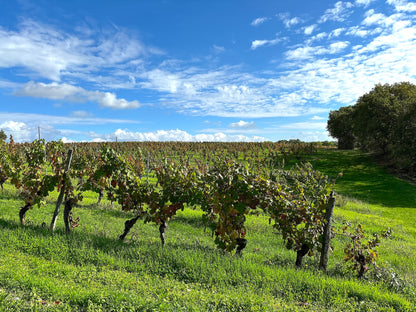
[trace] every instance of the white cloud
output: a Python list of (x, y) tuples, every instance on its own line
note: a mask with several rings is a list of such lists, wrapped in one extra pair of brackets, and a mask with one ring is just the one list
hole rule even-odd
[[(414, 49), (414, 45), (416, 42), (416, 29), (412, 27), (405, 27), (397, 29), (393, 28), (393, 31), (389, 33), (385, 33), (379, 36), (374, 38), (368, 45), (358, 50), (360, 54), (361, 53), (372, 53), (378, 51), (378, 56), (385, 55), (383, 56), (389, 55), (394, 58), (401, 62), (400, 57), (405, 57), (409, 64), (413, 64), (414, 60), (413, 58), (415, 54)], [(404, 55), (406, 51), (409, 54)], [(386, 63), (390, 60), (386, 59)], [(400, 26), (400, 22), (399, 24), (395, 26)]]
[(19, 96), (27, 96), (39, 98), (45, 98), (55, 100), (63, 100), (73, 102), (95, 101), (102, 107), (106, 107), (116, 109), (128, 109), (137, 108), (141, 105), (137, 100), (133, 101), (128, 101), (124, 99), (118, 99), (114, 93), (97, 91), (88, 91), (80, 87), (76, 87), (65, 83), (61, 84), (54, 82), (49, 84), (41, 83), (36, 83), (32, 81), (24, 85), (22, 89), (18, 90), (15, 94)]
[(309, 39), (305, 41), (305, 45), (310, 45), (314, 42), (316, 41), (320, 41), (329, 37), (329, 36), (326, 32), (322, 32), (313, 36)]
[(329, 49), (327, 49), (328, 53), (333, 54), (339, 53), (345, 49), (345, 48), (349, 46), (350, 43), (347, 41), (339, 41), (341, 42), (336, 42), (329, 45)]
[(256, 19), (252, 21), (251, 25), (253, 26), (257, 26), (261, 24), (262, 24), (268, 20), (268, 18), (266, 17), (259, 17), (261, 18), (256, 18)]
[(165, 92), (176, 93), (178, 90), (178, 88), (188, 89), (189, 93), (193, 93), (195, 89), (192, 85), (185, 86), (185, 84), (181, 84), (181, 77), (175, 74), (159, 69), (155, 69), (142, 74), (142, 78), (146, 78), (147, 81), (140, 83), (144, 88), (155, 89), (159, 91)]
[(32, 141), (38, 138), (39, 132), (42, 138), (48, 141), (53, 140), (60, 135), (60, 131), (49, 125), (44, 125), (41, 127), (32, 125), (17, 121), (10, 120), (4, 122), (0, 125), (0, 129), (3, 129), (8, 136), (12, 135), (14, 141), (19, 142), (23, 142)]
[(361, 29), (360, 27), (356, 26), (352, 27), (345, 33), (348, 35), (350, 35), (363, 38), (369, 35), (370, 33), (369, 31), (365, 29)]
[(294, 25), (298, 24), (303, 20), (299, 19), (301, 18), (295, 17), (284, 21), (285, 26), (288, 28), (289, 28)]
[(386, 16), (384, 14), (380, 13), (374, 13), (376, 12), (372, 9), (366, 12), (366, 17), (363, 21), (362, 24), (367, 26), (371, 26), (371, 25), (384, 23), (384, 20), (386, 20)]
[(375, 0), (355, 0), (355, 4), (361, 6), (367, 7), (370, 3), (374, 1)]
[(235, 123), (231, 123), (229, 126), (230, 128), (245, 129), (252, 129), (257, 127), (255, 123), (253, 122), (248, 122), (241, 120), (240, 121)]
[(339, 37), (342, 33), (343, 32), (345, 31), (345, 28), (338, 28), (332, 31), (331, 32), (329, 36), (330, 37)]
[(387, 0), (387, 3), (394, 6), (396, 11), (401, 12), (415, 12), (416, 10), (416, 3), (412, 2), (409, 2), (405, 0)]
[(65, 138), (67, 137), (62, 137), (61, 139), (63, 143), (73, 143), (76, 141), (69, 139)]
[(350, 9), (354, 6), (351, 2), (348, 2), (339, 1), (335, 3), (334, 8), (330, 9), (327, 9), (324, 14), (325, 15), (322, 15), (318, 22), (320, 23), (324, 23), (328, 21), (335, 21), (342, 22), (352, 13)]
[(118, 99), (114, 93), (107, 92), (93, 91), (87, 91), (87, 99), (91, 101), (97, 101), (101, 107), (107, 107), (115, 109), (128, 109), (137, 108), (141, 105), (140, 104), (137, 100), (132, 101), (128, 101), (122, 98)]
[(30, 81), (24, 85), (21, 89), (14, 93), (19, 96), (28, 96), (38, 98), (47, 98), (53, 100), (58, 100), (67, 99), (74, 102), (84, 100), (82, 94), (86, 92), (83, 88), (74, 86), (67, 84), (49, 83), (51, 84), (39, 83), (35, 83), (34, 81)]
[(298, 48), (294, 50), (290, 50), (286, 52), (286, 56), (288, 60), (302, 60), (314, 58), (317, 55), (330, 54), (334, 54), (339, 53), (351, 44), (347, 41), (341, 41), (339, 42), (335, 42), (330, 44), (327, 48), (322, 46), (318, 46), (310, 47), (312, 46), (302, 47)]
[(290, 28), (290, 27), (298, 24), (304, 21), (298, 17), (295, 17), (291, 18), (289, 13), (281, 13), (277, 15), (282, 21), (286, 28)]
[[(303, 105), (308, 101), (300, 95), (294, 95), (289, 91), (273, 86), (269, 82), (273, 80), (261, 78), (242, 72), (238, 68), (228, 67), (209, 72), (202, 70), (194, 70), (190, 73), (183, 71), (172, 72), (159, 70), (152, 73), (152, 79), (142, 84), (142, 87), (165, 93), (161, 101), (166, 106), (181, 112), (193, 115), (241, 118), (251, 118), (285, 116), (296, 116), (321, 112), (322, 109)], [(175, 89), (169, 86), (174, 83)]]
[(26, 75), (42, 77), (55, 81), (60, 81), (62, 76), (83, 74), (89, 74), (100, 69), (118, 65), (136, 59), (140, 56), (153, 53), (161, 53), (155, 49), (146, 47), (138, 40), (120, 31), (104, 33), (100, 41), (93, 39), (93, 34), (90, 30), (90, 37), (86, 37), (89, 32), (83, 32), (77, 37), (43, 24), (30, 20), (23, 20), (17, 31), (7, 30), (0, 27), (0, 67), (7, 68), (19, 67), (26, 70)]
[(313, 25), (311, 25), (303, 28), (304, 32), (305, 35), (309, 35), (313, 33), (312, 32), (317, 28), (317, 25), (315, 24)]
[(313, 52), (317, 49), (313, 47), (299, 47), (294, 50), (290, 50), (286, 52), (286, 58), (289, 60), (303, 60), (312, 58), (312, 57), (315, 53)]
[(23, 130), (26, 126), (25, 123), (12, 121), (5, 121), (7, 122), (3, 122), (0, 126), (1, 129), (4, 129), (12, 131), (19, 131)]
[(173, 141), (196, 142), (210, 141), (215, 142), (237, 142), (235, 141), (254, 142), (265, 141), (266, 139), (262, 137), (254, 136), (250, 137), (242, 135), (228, 135), (220, 132), (212, 134), (200, 134), (192, 135), (185, 131), (177, 129), (175, 130), (160, 130), (153, 132), (134, 132), (127, 130), (118, 129), (112, 134), (108, 135), (104, 135), (99, 139), (106, 140), (110, 137), (113, 141), (116, 136), (118, 141)]
[(12, 136), (14, 141), (18, 142), (22, 142), (26, 140), (27, 137), (30, 142), (36, 138), (35, 129), (36, 128), (29, 128), (26, 124), (22, 122), (18, 122), (11, 120), (3, 122), (0, 126), (0, 130), (1, 128), (6, 134), (9, 138), (11, 134)]
[(256, 40), (252, 41), (251, 45), (251, 49), (254, 50), (260, 47), (267, 46), (273, 46), (277, 44), (283, 40), (280, 38), (274, 38), (276, 39), (268, 40)]
[[(392, 83), (402, 81), (408, 81), (415, 82), (416, 77), (412, 68), (416, 67), (416, 52), (414, 48), (416, 41), (416, 29), (410, 26), (398, 28), (386, 25), (381, 35), (375, 36), (367, 45), (354, 47), (353, 52), (333, 58), (317, 58), (313, 56), (320, 52), (322, 47), (302, 47), (289, 52), (288, 58), (299, 62), (296, 70), (288, 71), (286, 75), (276, 79), (271, 84), (277, 88), (283, 88), (291, 90), (301, 98), (320, 103), (337, 103), (345, 105), (353, 104), (359, 96), (370, 90), (377, 83)], [(334, 51), (345, 48), (347, 43), (340, 43), (332, 47)], [(302, 89), (297, 88), (301, 85)]]

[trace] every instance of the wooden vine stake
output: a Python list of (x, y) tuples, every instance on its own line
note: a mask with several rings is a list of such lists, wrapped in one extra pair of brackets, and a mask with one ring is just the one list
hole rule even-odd
[(334, 205), (335, 207), (335, 199), (333, 191), (332, 191), (328, 200), (327, 205), (325, 216), (325, 225), (323, 235), (321, 254), (319, 268), (324, 271), (326, 271), (327, 267), (329, 254), (331, 235), (332, 220)]
[[(65, 191), (65, 185), (63, 185), (60, 191), (53, 216), (50, 226), (50, 228), (53, 232), (54, 231), (56, 224), (57, 218), (59, 213), (60, 207), (62, 203), (64, 197)], [(66, 165), (64, 171), (64, 182), (67, 173), (70, 167), (70, 164), (72, 160), (73, 151), (71, 148), (69, 151), (68, 149), (67, 160)]]

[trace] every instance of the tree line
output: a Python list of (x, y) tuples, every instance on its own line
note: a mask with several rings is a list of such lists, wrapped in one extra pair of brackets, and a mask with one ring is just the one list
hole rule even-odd
[(354, 105), (341, 108), (330, 112), (327, 127), (330, 135), (338, 139), (338, 149), (352, 149), (356, 147), (382, 157), (388, 164), (413, 176), (416, 176), (416, 85), (407, 82), (391, 84), (378, 84), (369, 92), (361, 96)]

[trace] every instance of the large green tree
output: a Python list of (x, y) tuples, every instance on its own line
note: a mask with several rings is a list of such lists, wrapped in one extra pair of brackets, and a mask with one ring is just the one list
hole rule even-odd
[(331, 136), (338, 139), (338, 149), (354, 149), (355, 138), (353, 132), (353, 120), (354, 106), (349, 106), (347, 107), (341, 107), (339, 110), (330, 112), (328, 121), (327, 125), (327, 129)]
[(410, 175), (415, 176), (416, 174), (416, 99), (415, 101), (410, 102), (404, 107), (402, 112), (398, 120), (398, 124), (393, 135), (394, 137), (394, 143), (391, 157), (395, 160), (396, 166), (398, 168), (408, 172)]
[(329, 116), (327, 128), (332, 137), (338, 138), (339, 148), (345, 149), (354, 147), (354, 143), (364, 150), (373, 153), (383, 156), (388, 161), (397, 168), (409, 172), (414, 175), (416, 174), (416, 85), (408, 82), (390, 84), (378, 84), (369, 92), (361, 96), (353, 106), (343, 107), (336, 111), (331, 111)]
[(354, 133), (362, 148), (368, 151), (379, 153), (386, 155), (394, 149), (394, 146), (401, 135), (401, 126), (399, 122), (403, 114), (411, 103), (416, 101), (416, 86), (407, 82), (402, 82), (391, 85), (387, 84), (382, 85), (378, 84), (368, 93), (360, 97), (355, 105), (354, 124)]

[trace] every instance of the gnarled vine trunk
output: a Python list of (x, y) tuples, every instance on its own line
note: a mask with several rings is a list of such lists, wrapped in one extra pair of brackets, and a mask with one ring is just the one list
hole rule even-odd
[(243, 238), (237, 238), (237, 244), (236, 255), (241, 256), (242, 254), (242, 250), (246, 247), (247, 243), (247, 239)]
[(365, 257), (360, 253), (355, 257), (355, 260), (359, 263), (358, 278), (362, 278), (367, 269), (365, 261)]
[(21, 207), (20, 211), (19, 212), (19, 216), (21, 224), (24, 225), (25, 223), (25, 218), (24, 220), (26, 212), (31, 208), (31, 206), (28, 202), (27, 204), (24, 205), (26, 206)]
[(332, 190), (326, 206), (325, 221), (324, 229), (322, 237), (322, 244), (320, 262), (319, 267), (324, 271), (326, 271), (328, 262), (330, 246), (331, 236), (332, 219), (334, 207), (335, 207), (335, 198), (334, 193)]
[(119, 238), (122, 242), (123, 241), (125, 237), (126, 237), (130, 230), (134, 225), (140, 217), (140, 215), (139, 215), (135, 217), (126, 221), (125, 222), (125, 226), (123, 234), (120, 235)]
[(100, 205), (102, 199), (104, 195), (104, 190), (100, 189), (99, 194), (98, 200), (97, 201), (97, 205)]
[(296, 267), (300, 268), (302, 266), (303, 258), (309, 251), (310, 248), (309, 247), (307, 244), (303, 244), (301, 247), (301, 249), (297, 251), (296, 263)]
[(165, 232), (167, 228), (167, 224), (166, 221), (162, 221), (162, 222), (159, 227), (160, 237), (162, 245), (162, 247), (164, 246), (165, 242)]
[(71, 198), (67, 200), (66, 199), (65, 204), (63, 214), (64, 221), (66, 233), (70, 233), (71, 229), (70, 218), (70, 214), (74, 205), (74, 200)]

